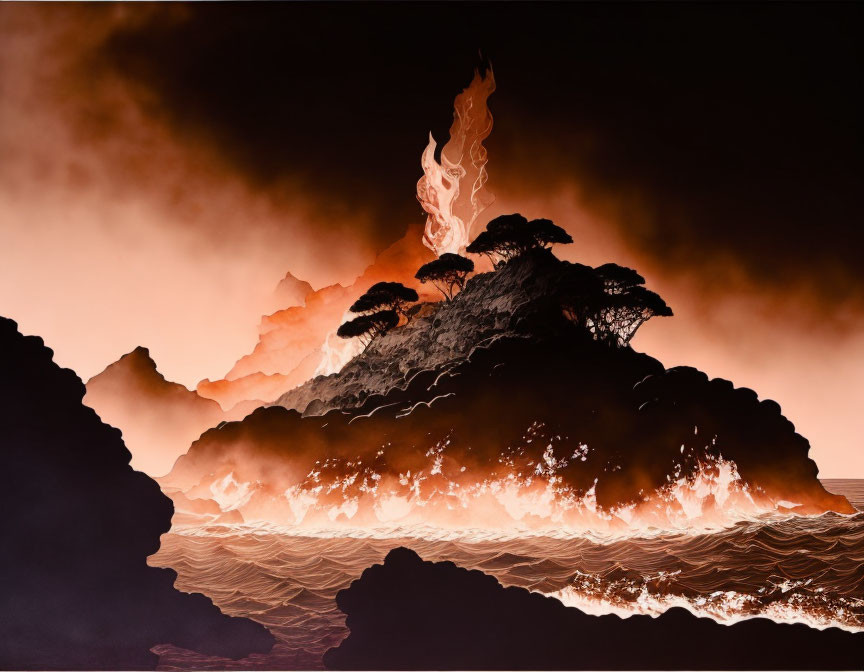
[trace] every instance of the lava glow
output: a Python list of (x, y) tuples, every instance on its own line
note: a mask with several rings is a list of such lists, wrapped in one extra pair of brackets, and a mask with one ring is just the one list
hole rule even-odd
[[(644, 494), (642, 501), (607, 509), (599, 507), (593, 487), (582, 493), (570, 488), (556, 472), (567, 464), (544, 462), (530, 472), (489, 474), (480, 479), (457, 467), (448, 478), (441, 470), (444, 446), (428, 451), (428, 469), (396, 474), (381, 473), (358, 462), (342, 464), (329, 460), (318, 463), (313, 471), (278, 493), (258, 482), (239, 481), (233, 470), (209, 485), (210, 494), (223, 511), (239, 510), (247, 524), (273, 526), (282, 534), (353, 536), (481, 539), (493, 533), (496, 538), (534, 536), (561, 538), (586, 535), (616, 538), (674, 533), (700, 533), (723, 529), (744, 520), (756, 520), (765, 515), (789, 516), (788, 504), (742, 481), (735, 464), (722, 458), (705, 463), (691, 476), (677, 478), (655, 492)], [(353, 467), (349, 472), (338, 467)]]
[(428, 216), (422, 242), (439, 256), (444, 253), (460, 253), (470, 242), (471, 229), (478, 216), (495, 199), (484, 189), (488, 176), (486, 171), (487, 151), (482, 143), (491, 133), (493, 122), (486, 100), (495, 89), (494, 75), (490, 67), (483, 75), (477, 71), (470, 85), (457, 96), (454, 103), (454, 120), (450, 130), (450, 140), (441, 148), (441, 163), (434, 158), (437, 144), (430, 132), (429, 142), (420, 159), (424, 174), (417, 183), (417, 197)]

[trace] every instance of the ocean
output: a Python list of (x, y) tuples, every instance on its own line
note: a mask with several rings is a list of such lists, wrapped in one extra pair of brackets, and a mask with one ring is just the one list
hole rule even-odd
[(427, 560), (450, 560), (463, 567), (482, 570), (506, 585), (516, 585), (547, 594), (589, 613), (657, 614), (673, 606), (683, 606), (696, 614), (727, 622), (764, 615), (780, 622), (802, 622), (816, 628), (837, 627), (852, 631), (864, 631), (864, 479), (825, 479), (826, 489), (845, 496), (860, 512), (852, 515), (825, 514), (805, 517), (772, 515), (746, 520), (710, 533), (645, 531), (631, 537), (560, 534), (515, 537), (487, 530), (448, 531), (417, 527), (313, 533), (267, 524), (179, 526), (163, 536), (161, 550), (149, 560), (151, 565), (175, 568), (179, 590), (205, 593), (227, 614), (249, 617), (269, 627), (279, 641), (270, 653), (236, 661), (208, 657), (165, 644), (154, 649), (160, 656), (160, 669), (322, 669), (321, 655), (348, 635), (344, 616), (335, 605), (335, 595), (396, 546), (409, 546)]

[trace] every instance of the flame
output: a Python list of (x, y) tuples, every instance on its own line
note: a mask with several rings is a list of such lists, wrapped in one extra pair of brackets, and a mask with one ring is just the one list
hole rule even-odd
[[(436, 142), (430, 132), (429, 142), (420, 159), (424, 174), (417, 183), (417, 197), (427, 215), (423, 243), (437, 254), (461, 252), (470, 242), (470, 231), (479, 214), (491, 204), (494, 198), (485, 188), (488, 177), (486, 166), (488, 160), (487, 151), (482, 143), (491, 133), (493, 121), (486, 101), (495, 89), (494, 75), (490, 66), (482, 75), (476, 70), (471, 84), (457, 96), (454, 102), (454, 119), (450, 129), (450, 140), (442, 147), (440, 165), (435, 159)], [(462, 189), (462, 184), (471, 185), (470, 190)]]

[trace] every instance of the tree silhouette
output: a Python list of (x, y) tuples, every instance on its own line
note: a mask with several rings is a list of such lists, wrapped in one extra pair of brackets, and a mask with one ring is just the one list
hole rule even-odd
[(563, 297), (562, 308), (565, 315), (575, 323), (585, 328), (596, 340), (623, 347), (627, 346), (641, 325), (653, 316), (672, 316), (672, 311), (660, 296), (644, 287), (644, 278), (632, 269), (614, 264), (606, 264), (595, 269), (578, 264), (570, 264), (559, 286)]
[(464, 286), (468, 273), (474, 270), (474, 263), (470, 259), (454, 253), (444, 253), (437, 259), (423, 265), (414, 276), (422, 283), (431, 282), (442, 294), (448, 302), (452, 300), (457, 286), (460, 291)]
[(562, 297), (562, 308), (566, 316), (575, 323), (587, 328), (588, 322), (599, 310), (605, 302), (606, 295), (604, 289), (604, 283), (602, 279), (593, 268), (577, 263), (567, 265), (565, 275), (560, 280), (558, 289)]
[(627, 346), (635, 333), (642, 324), (653, 316), (672, 316), (672, 311), (661, 297), (652, 291), (639, 285), (615, 294), (607, 294), (607, 302), (592, 318), (594, 332), (599, 340), (616, 344), (622, 347)]
[(413, 289), (409, 288), (398, 282), (379, 282), (372, 286), (348, 309), (352, 312), (368, 314), (383, 310), (391, 310), (402, 316), (408, 318), (407, 311), (407, 305), (418, 300), (418, 293)]
[(627, 267), (623, 267), (613, 263), (607, 263), (596, 268), (595, 272), (601, 279), (607, 292), (611, 294), (620, 294), (645, 283), (645, 279), (636, 271)]
[(378, 336), (386, 333), (398, 325), (399, 315), (395, 310), (389, 309), (365, 315), (361, 315), (340, 325), (337, 331), (337, 336), (344, 339), (357, 338), (366, 347)]
[(517, 213), (497, 217), (488, 223), (485, 231), (480, 233), (477, 237), (465, 250), (471, 254), (485, 254), (496, 267), (532, 249), (545, 249), (554, 244), (567, 244), (573, 242), (572, 237), (548, 219), (537, 219), (529, 221), (523, 216)]

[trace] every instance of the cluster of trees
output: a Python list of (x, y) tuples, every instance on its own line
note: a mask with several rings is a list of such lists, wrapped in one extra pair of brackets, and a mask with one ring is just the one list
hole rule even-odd
[(577, 264), (568, 264), (559, 289), (564, 313), (573, 322), (585, 328), (596, 340), (621, 347), (627, 346), (638, 329), (645, 321), (655, 316), (672, 316), (672, 311), (659, 295), (644, 287), (644, 278), (634, 270), (611, 263), (594, 268)]
[[(644, 287), (645, 280), (635, 270), (609, 263), (594, 269), (580, 264), (568, 264), (558, 289), (564, 313), (570, 320), (586, 329), (596, 340), (622, 347), (627, 346), (640, 326), (653, 316), (671, 316), (672, 312), (660, 296)], [(549, 249), (553, 244), (568, 244), (573, 242), (572, 237), (548, 219), (529, 220), (518, 214), (498, 216), (488, 223), (486, 229), (465, 249), (468, 253), (486, 255), (496, 269), (513, 259), (535, 250)], [(343, 338), (359, 338), (366, 346), (376, 337), (409, 320), (413, 312), (408, 306), (418, 300), (417, 292), (397, 282), (379, 282), (373, 286), (350, 307), (350, 311), (359, 315), (340, 326), (336, 334)], [(424, 264), (414, 277), (422, 283), (431, 282), (449, 303), (463, 289), (468, 276), (474, 269), (474, 262), (459, 254), (445, 253), (435, 260)]]
[(419, 299), (416, 291), (397, 282), (379, 282), (372, 286), (349, 308), (350, 312), (358, 314), (358, 316), (342, 324), (337, 331), (337, 335), (342, 338), (358, 338), (366, 347), (377, 336), (385, 333), (398, 325), (402, 318), (408, 320), (408, 306)]
[(519, 213), (500, 216), (490, 221), (485, 229), (466, 249), (467, 253), (487, 255), (495, 268), (510, 260), (532, 250), (548, 248), (555, 244), (568, 244), (573, 242), (572, 237), (549, 219), (537, 219), (529, 221)]

